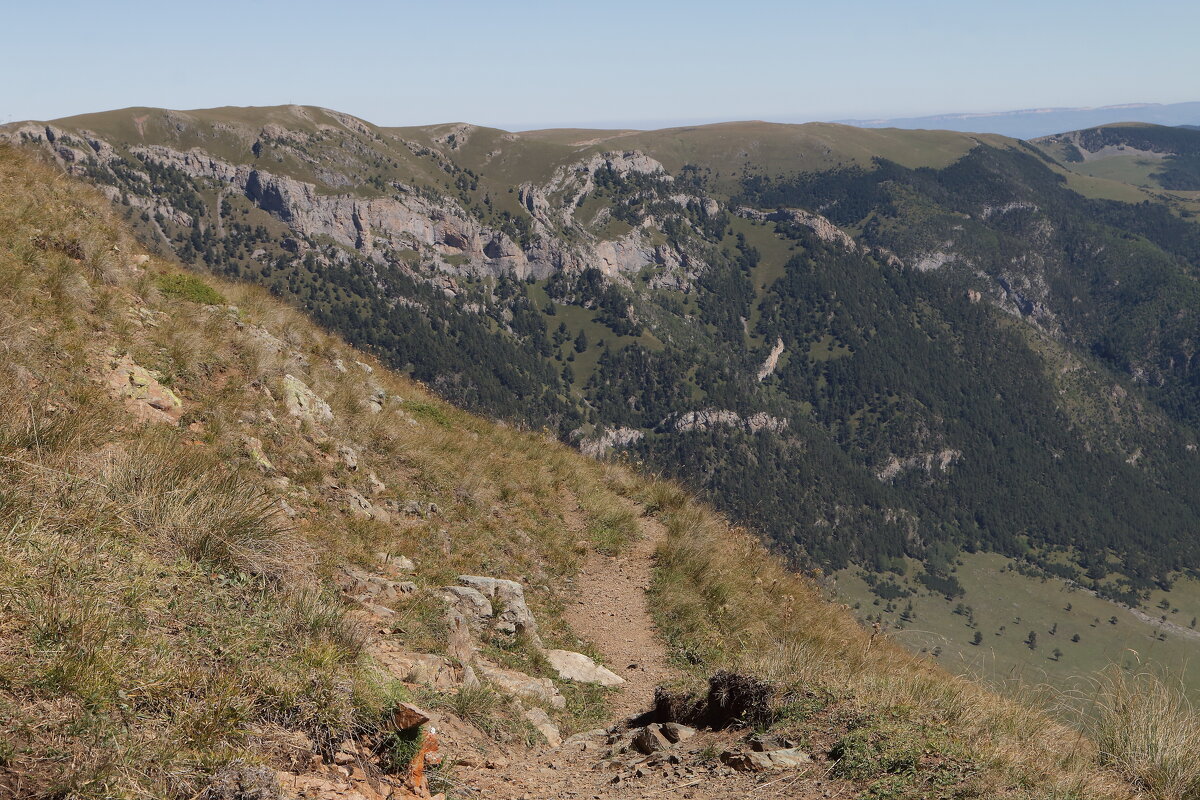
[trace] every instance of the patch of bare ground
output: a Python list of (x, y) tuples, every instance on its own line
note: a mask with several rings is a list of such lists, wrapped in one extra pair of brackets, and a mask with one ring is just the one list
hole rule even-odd
[(655, 517), (638, 516), (639, 535), (614, 556), (592, 551), (577, 576), (563, 616), (576, 634), (587, 641), (626, 682), (610, 699), (612, 726), (572, 736), (559, 747), (541, 746), (491, 759), (468, 756), (447, 773), (458, 796), (518, 800), (648, 798), (684, 798), (688, 800), (723, 800), (735, 798), (832, 798), (853, 796), (847, 783), (829, 780), (822, 765), (778, 771), (741, 772), (722, 762), (718, 755), (740, 748), (745, 732), (703, 731), (669, 749), (646, 754), (635, 751), (615, 753), (629, 720), (653, 707), (655, 688), (673, 682), (679, 673), (670, 665), (665, 645), (657, 633), (648, 600), (656, 552), (668, 531)]
[(647, 592), (651, 584), (654, 553), (667, 534), (665, 527), (653, 517), (639, 517), (640, 536), (617, 555), (609, 556), (595, 551), (591, 552), (575, 580), (573, 596), (566, 606), (564, 617), (577, 634), (594, 645), (602, 655), (606, 664), (626, 681), (612, 701), (614, 716), (619, 718), (640, 713), (651, 707), (655, 687), (669, 682), (676, 676), (668, 663), (665, 645), (657, 635), (648, 602)]

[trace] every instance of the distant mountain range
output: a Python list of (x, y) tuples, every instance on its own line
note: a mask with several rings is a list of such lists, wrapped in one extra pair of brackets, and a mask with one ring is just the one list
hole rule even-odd
[(839, 120), (844, 124), (867, 128), (937, 129), (970, 132), (994, 133), (1025, 139), (1119, 122), (1141, 122), (1172, 126), (1185, 125), (1200, 125), (1200, 101), (1170, 104), (1135, 103), (1094, 108), (1038, 108), (986, 113), (962, 113), (916, 117), (864, 120)]

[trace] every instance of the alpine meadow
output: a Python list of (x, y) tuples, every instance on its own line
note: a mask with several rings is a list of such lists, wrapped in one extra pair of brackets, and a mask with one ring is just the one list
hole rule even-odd
[[(1053, 107), (1054, 91), (1083, 102), (1125, 90), (1106, 64), (1097, 64), (1091, 94), (1075, 73), (1054, 66), (1040, 31), (1021, 31), (1030, 61), (1005, 76), (980, 65), (1015, 33), (1007, 21), (987, 36), (980, 9), (911, 34), (912, 48), (881, 51), (882, 26), (900, 11), (869, 1), (860, 50), (844, 10), (807, 9), (831, 32), (814, 54), (838, 44), (860, 54), (821, 84), (795, 80), (781, 67), (809, 56), (774, 51), (804, 15), (766, 1), (780, 29), (734, 31), (696, 108), (671, 48), (692, 42), (713, 51), (729, 8), (649, 3), (632, 26), (603, 43), (612, 79), (596, 84), (595, 51), (573, 53), (575, 73), (530, 68), (520, 95), (512, 86), (481, 93), (495, 45), (480, 28), (461, 32), (455, 69), (430, 74), (429, 111), (407, 82), (447, 35), (430, 26), (432, 10), (356, 2), (366, 43), (411, 16), (404, 47), (351, 53), (339, 35), (347, 21), (305, 0), (329, 36), (283, 29), (321, 57), (268, 71), (280, 51), (264, 41), (260, 65), (237, 67), (207, 40), (209, 21), (180, 32), (195, 54), (215, 57), (187, 77), (103, 62), (99, 75), (129, 77), (96, 97), (343, 97), (356, 114), (316, 105), (235, 105), (176, 111), (151, 105), (0, 125), (0, 796), (14, 800), (1200, 799), (1200, 104), (1162, 89), (1162, 103)], [(521, 130), (462, 123), (393, 126), (361, 117), (365, 95), (413, 92), (389, 124), (460, 106), (495, 124), (500, 102), (560, 126)], [(772, 97), (826, 99), (805, 118), (779, 113), (773, 119), (855, 119), (856, 123), (731, 121), (644, 126), (627, 120), (684, 113), (731, 119), (739, 105)], [(529, 27), (530, 53), (558, 51), (542, 38), (596, 28), (581, 8), (534, 15), (522, 2), (509, 11)], [(1020, 111), (932, 113), (969, 79), (982, 107), (1002, 108), (1009, 88), (1043, 104)], [(1134, 47), (1148, 65), (1182, 58), (1183, 16), (1154, 35), (1173, 47)], [(115, 13), (139, 31), (176, 21), (178, 9)], [(644, 96), (613, 104), (611, 90), (631, 75), (646, 76)], [(36, 79), (16, 79), (14, 101), (49, 108)], [(947, 43), (961, 75), (929, 60), (929, 35)], [(977, 26), (978, 55), (945, 33), (957, 24)], [(360, 85), (331, 92), (332, 78), (359, 61)], [(658, 31), (662, 48), (635, 64), (633, 47)], [(1081, 31), (1060, 33), (1065, 55), (1091, 47)], [(894, 80), (911, 82), (912, 95), (882, 100)], [(1118, 26), (1105, 14), (1086, 23), (1106, 37)], [(504, 16), (469, 0), (463, 18)]]

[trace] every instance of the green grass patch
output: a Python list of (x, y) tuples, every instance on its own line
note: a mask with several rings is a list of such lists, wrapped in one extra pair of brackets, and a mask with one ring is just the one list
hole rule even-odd
[(615, 555), (622, 551), (638, 534), (637, 520), (631, 511), (623, 509), (612, 509), (601, 513), (592, 521), (588, 528), (589, 537), (598, 551), (607, 555)]
[(416, 417), (427, 419), (444, 428), (452, 428), (452, 423), (445, 411), (436, 405), (422, 401), (414, 400), (406, 403), (405, 407)]
[(1200, 697), (1200, 671), (1193, 662), (1200, 635), (1190, 624), (1200, 616), (1200, 581), (1187, 578), (1177, 580), (1171, 592), (1156, 591), (1140, 615), (1059, 579), (1021, 573), (1016, 563), (998, 554), (962, 554), (954, 574), (966, 593), (951, 601), (919, 584), (914, 568), (897, 582), (912, 595), (892, 600), (875, 596), (857, 575), (848, 570), (837, 574), (838, 593), (867, 622), (881, 621), (892, 640), (938, 661), (946, 669), (979, 679), (1000, 689), (1024, 695), (1031, 686), (1048, 686), (1060, 690), (1078, 690), (1082, 676), (1093, 675), (1114, 665), (1129, 669), (1153, 663), (1178, 679), (1193, 699)]
[(425, 734), (423, 727), (416, 727), (398, 731), (391, 731), (382, 737), (379, 745), (380, 761), (381, 768), (390, 773), (397, 774), (404, 774), (420, 750)]
[(964, 784), (970, 782), (977, 769), (959, 748), (953, 746), (943, 729), (914, 722), (911, 718), (911, 710), (906, 710), (896, 719), (874, 717), (861, 720), (859, 725), (851, 729), (831, 750), (831, 757), (836, 759), (831, 772), (834, 776), (867, 784), (863, 796), (871, 798), (955, 798), (974, 795)]
[(157, 277), (155, 284), (162, 293), (170, 297), (204, 305), (221, 305), (226, 302), (225, 298), (215, 289), (197, 276), (185, 273), (167, 273)]

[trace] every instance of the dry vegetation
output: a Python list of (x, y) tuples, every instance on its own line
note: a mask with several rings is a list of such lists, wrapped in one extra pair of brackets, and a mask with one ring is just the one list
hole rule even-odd
[[(1160, 798), (1197, 797), (1196, 715), (1162, 687), (1117, 676), (1097, 695), (1091, 740), (1037, 712), (948, 674), (871, 633), (765, 554), (758, 543), (666, 482), (642, 479), (623, 466), (592, 462), (541, 434), (513, 430), (465, 414), (366, 359), (256, 289), (188, 278), (161, 262), (130, 267), (138, 246), (117, 226), (100, 197), (11, 151), (0, 150), (0, 442), (0, 794), (33, 797), (194, 797), (211, 771), (234, 757), (286, 764), (301, 737), (325, 750), (351, 733), (378, 730), (403, 690), (374, 666), (330, 576), (342, 563), (378, 564), (380, 552), (409, 554), (421, 565), (419, 580), (434, 586), (467, 571), (524, 581), (548, 643), (578, 645), (559, 618), (558, 586), (580, 566), (582, 544), (610, 552), (624, 546), (638, 529), (629, 501), (662, 519), (669, 529), (654, 590), (660, 625), (679, 663), (698, 680), (722, 667), (753, 673), (776, 683), (775, 726), (839, 756), (831, 768), (877, 797), (1126, 797), (1141, 791)], [(180, 425), (138, 424), (103, 383), (112, 355), (129, 355), (183, 399)], [(421, 699), (453, 710), (497, 736), (513, 736), (505, 703), (485, 690)], [(282, 399), (286, 375), (296, 375), (331, 405), (333, 421), (316, 424), (289, 416)], [(375, 504), (436, 503), (434, 514), (395, 514), (389, 522), (346, 512), (351, 489)], [(437, 612), (416, 604), (399, 616), (396, 627), (415, 644), (442, 636)], [(573, 695), (562, 720), (569, 728), (601, 718), (602, 695)], [(536, 656), (517, 651), (495, 655), (537, 674)]]
[[(421, 581), (434, 587), (464, 572), (513, 577), (528, 582), (549, 642), (568, 637), (549, 587), (575, 568), (581, 533), (563, 523), (569, 512), (616, 544), (602, 469), (540, 435), (500, 428), (448, 406), (408, 380), (354, 363), (365, 359), (259, 290), (196, 280), (155, 261), (130, 269), (137, 248), (94, 193), (10, 150), (0, 153), (0, 414), (0, 791), (27, 796), (194, 796), (212, 769), (237, 756), (286, 762), (298, 735), (327, 750), (347, 735), (376, 729), (403, 691), (364, 656), (361, 632), (329, 578), (341, 563), (379, 564), (379, 553), (404, 553), (422, 564)], [(113, 356), (128, 354), (183, 399), (180, 425), (138, 424), (103, 383)], [(451, 706), (498, 736), (523, 735), (504, 699), (479, 694), (421, 700)], [(297, 375), (331, 404), (334, 420), (321, 426), (291, 418), (283, 402), (285, 374)], [(394, 623), (413, 646), (435, 645), (444, 633), (437, 608), (410, 602)], [(388, 501), (438, 505), (434, 515), (398, 515), (389, 523), (347, 513), (349, 489), (381, 506)], [(595, 718), (603, 698), (574, 698), (564, 721)], [(373, 414), (367, 404), (377, 390), (387, 395), (387, 411)], [(529, 668), (527, 653), (503, 653), (508, 662)], [(354, 468), (342, 448), (353, 448)]]

